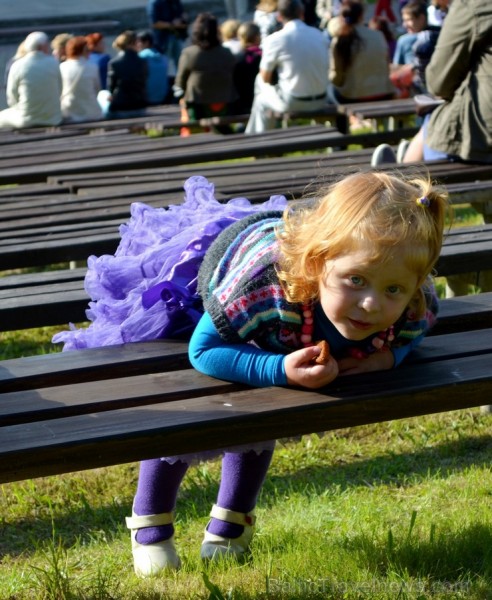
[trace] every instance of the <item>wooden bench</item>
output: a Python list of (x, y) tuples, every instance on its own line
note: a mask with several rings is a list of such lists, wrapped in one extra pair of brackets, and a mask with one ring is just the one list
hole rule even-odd
[(326, 388), (315, 391), (279, 387), (256, 389), (207, 377), (191, 369), (188, 362), (186, 343), (170, 341), (135, 344), (0, 361), (0, 483), (118, 464), (169, 454), (192, 452), (371, 423), (478, 406), (488, 401), (492, 390), (492, 337), (491, 333), (492, 293), (477, 296), (443, 301), (442, 314), (434, 335), (428, 337), (405, 364), (392, 371), (339, 378)]
[(217, 133), (217, 126), (226, 125), (245, 124), (249, 118), (248, 114), (203, 118), (183, 123), (181, 119), (181, 107), (177, 104), (166, 104), (168, 105), (149, 106), (141, 116), (112, 119), (100, 119), (75, 123), (64, 123), (54, 126), (41, 126), (18, 129), (0, 129), (0, 144), (8, 144), (65, 138), (69, 137), (116, 133), (120, 132), (131, 133), (160, 132), (169, 135), (178, 135), (182, 127), (186, 126), (198, 131), (211, 130)]
[[(54, 325), (64, 325), (70, 322), (75, 323), (85, 321), (89, 299), (84, 288), (85, 268), (75, 268), (0, 277), (0, 317), (5, 331)], [(479, 264), (479, 270), (492, 269), (492, 225), (477, 226), (453, 230), (445, 241), (436, 269), (439, 276), (453, 275), (465, 272), (476, 271)], [(83, 234), (80, 238), (69, 238), (66, 249), (71, 257), (83, 255), (79, 258), (86, 260), (89, 241)], [(119, 239), (115, 228), (114, 236), (107, 238), (106, 253), (113, 253), (117, 246)], [(43, 248), (40, 246), (32, 252), (37, 256), (44, 256)], [(74, 254), (76, 246), (79, 253)]]
[[(88, 255), (113, 254), (119, 241), (119, 225), (128, 219), (130, 203), (136, 200), (158, 207), (178, 202), (183, 195), (182, 183), (190, 173), (190, 166), (178, 166), (164, 171), (159, 169), (143, 169), (127, 171), (123, 179), (119, 171), (97, 174), (88, 173), (54, 177), (48, 183), (26, 184), (0, 191), (0, 269), (37, 267), (73, 261), (86, 261)], [(237, 195), (244, 195), (254, 201), (263, 201), (278, 190), (280, 180), (287, 198), (299, 198), (310, 185), (323, 179), (327, 181), (349, 171), (366, 169), (370, 150), (285, 158), (281, 161), (274, 159), (261, 159), (251, 162), (201, 166), (199, 171), (214, 183), (218, 200), (226, 200)], [(84, 321), (88, 299), (83, 286), (84, 268), (76, 271), (63, 269), (55, 271), (0, 277), (0, 312), (5, 330), (11, 330)], [(454, 231), (446, 242), (438, 268), (439, 274), (445, 276), (473, 270), (491, 268), (490, 257), (492, 242), (490, 226), (480, 226), (471, 229)], [(492, 181), (472, 181), (481, 175), (492, 177), (492, 167), (485, 165), (478, 166), (437, 162), (428, 166), (434, 179), (463, 181), (448, 184), (452, 202), (457, 203), (490, 201), (492, 194)]]
[[(165, 206), (167, 201), (175, 203), (182, 198), (184, 181), (192, 174), (201, 174), (214, 183), (218, 199), (226, 199), (237, 195), (264, 199), (280, 191), (290, 198), (298, 198), (310, 186), (329, 182), (338, 177), (358, 170), (369, 170), (370, 150), (350, 151), (268, 159), (264, 158), (239, 162), (196, 166), (185, 165), (163, 168), (150, 167), (120, 171), (74, 173), (53, 175), (45, 182), (26, 184), (0, 190), (0, 232), (19, 231), (29, 227), (36, 228), (99, 220), (127, 219), (129, 206), (132, 201), (141, 201), (149, 204)], [(490, 197), (490, 186), (487, 182), (492, 179), (492, 167), (488, 165), (473, 165), (436, 161), (425, 166), (432, 178), (447, 185), (456, 184), (459, 195), (480, 202)], [(422, 169), (422, 165), (386, 165), (385, 170), (411, 171), (417, 168)]]
[(354, 117), (362, 121), (369, 120), (373, 122), (373, 126), (376, 130), (381, 123), (386, 129), (391, 130), (400, 129), (408, 124), (409, 117), (414, 117), (416, 114), (416, 104), (413, 98), (406, 99), (393, 99), (377, 101), (371, 101), (356, 103), (350, 103), (339, 105), (339, 110), (345, 114), (347, 118)]
[(209, 133), (198, 133), (183, 139), (177, 136), (152, 138), (132, 134), (122, 135), (115, 139), (104, 137), (87, 141), (87, 135), (82, 143), (79, 138), (62, 138), (55, 149), (46, 140), (30, 147), (9, 144), (9, 152), (0, 158), (0, 185), (38, 182), (45, 181), (48, 177), (79, 173), (102, 173), (108, 170), (125, 170), (139, 168), (164, 168), (186, 164), (188, 165), (250, 157), (281, 156), (291, 152), (323, 150), (356, 144), (366, 147), (373, 147), (381, 143), (398, 143), (401, 137), (410, 137), (416, 132), (416, 128), (395, 132), (373, 132), (359, 135), (343, 134), (333, 128), (317, 125), (272, 130), (261, 134), (235, 134), (220, 136)]
[[(323, 182), (328, 183), (344, 174), (371, 168), (367, 165), (368, 153), (364, 149), (347, 154), (343, 152), (317, 156), (287, 157), (281, 161), (270, 159), (199, 167), (181, 166), (164, 170), (151, 168), (125, 172), (124, 179), (119, 171), (101, 174), (86, 173), (54, 177), (50, 183), (39, 189), (40, 184), (26, 184), (26, 198), (21, 194), (24, 186), (0, 191), (0, 270), (37, 266), (84, 259), (91, 254), (112, 253), (118, 241), (118, 226), (129, 218), (129, 210), (131, 202), (138, 201), (157, 207), (164, 207), (182, 201), (184, 180), (192, 173), (205, 175), (215, 186), (217, 199), (224, 201), (232, 197), (245, 196), (256, 202), (263, 201), (280, 190), (289, 198), (300, 198), (309, 187)], [(490, 201), (492, 194), (492, 166), (438, 162), (427, 165), (432, 178), (448, 185), (454, 203), (473, 202), (478, 203)], [(403, 172), (415, 170), (415, 165), (398, 165), (396, 169)]]
[(288, 111), (281, 113), (273, 113), (280, 127), (289, 127), (299, 121), (308, 121), (312, 123), (323, 123), (327, 122), (334, 123), (339, 131), (343, 133), (349, 133), (350, 118), (354, 117), (361, 121), (370, 120), (373, 128), (377, 131), (379, 123), (384, 125), (386, 129), (391, 131), (408, 126), (409, 117), (414, 117), (416, 113), (416, 104), (413, 98), (406, 99), (396, 99), (380, 100), (342, 104), (329, 103), (321, 109), (307, 112), (295, 111)]
[(327, 103), (325, 106), (314, 111), (291, 111), (279, 112), (271, 111), (271, 116), (276, 120), (279, 127), (285, 128), (289, 127), (298, 122), (304, 122), (308, 121), (311, 124), (320, 124), (335, 123), (337, 129), (343, 133), (348, 133), (348, 126), (344, 112), (339, 109), (339, 105), (332, 103)]

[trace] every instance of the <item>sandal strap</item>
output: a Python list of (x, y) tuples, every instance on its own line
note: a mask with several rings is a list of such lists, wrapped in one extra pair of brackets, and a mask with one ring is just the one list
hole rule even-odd
[(173, 523), (173, 513), (159, 513), (161, 514), (145, 515), (139, 516), (134, 514), (130, 517), (126, 517), (126, 526), (130, 529), (139, 529), (149, 527), (154, 527), (159, 526), (168, 525)]
[(249, 513), (242, 513), (223, 508), (218, 506), (219, 505), (214, 504), (211, 510), (210, 515), (212, 517), (226, 522), (244, 526), (254, 526), (256, 521), (254, 511), (250, 511)]

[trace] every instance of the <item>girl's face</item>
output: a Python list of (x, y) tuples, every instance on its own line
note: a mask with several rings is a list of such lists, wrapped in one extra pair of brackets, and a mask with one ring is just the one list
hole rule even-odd
[(405, 264), (405, 250), (400, 248), (395, 250), (393, 257), (384, 263), (369, 263), (369, 253), (363, 250), (340, 256), (327, 262), (325, 271), (320, 280), (320, 303), (326, 315), (342, 336), (350, 340), (358, 341), (378, 332), (385, 330), (396, 322), (407, 306), (417, 290), (418, 280), (417, 274), (409, 270)]

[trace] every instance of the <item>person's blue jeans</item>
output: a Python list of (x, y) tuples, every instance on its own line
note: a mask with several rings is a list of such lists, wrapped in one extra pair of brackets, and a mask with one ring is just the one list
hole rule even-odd
[(426, 144), (428, 125), (430, 118), (432, 113), (428, 113), (424, 118), (423, 125), (423, 129), (424, 133), (423, 137), (424, 141), (423, 150), (423, 155), (424, 161), (443, 160), (452, 159), (453, 157), (442, 151), (433, 149)]

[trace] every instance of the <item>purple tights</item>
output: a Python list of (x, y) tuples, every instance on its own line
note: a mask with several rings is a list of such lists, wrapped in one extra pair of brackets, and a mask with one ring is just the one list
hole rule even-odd
[[(254, 451), (242, 453), (225, 453), (222, 462), (222, 476), (217, 499), (217, 506), (246, 514), (255, 507), (258, 495), (270, 464), (274, 449), (262, 451), (259, 455)], [(188, 464), (179, 460), (173, 464), (160, 459), (152, 459), (140, 462), (139, 480), (133, 507), (135, 514), (140, 516), (174, 511), (179, 487), (188, 468)], [(173, 524), (139, 529), (136, 536), (137, 543), (150, 544), (169, 539), (174, 533)], [(230, 538), (238, 538), (242, 533), (244, 527), (212, 518), (207, 529), (212, 533)]]

